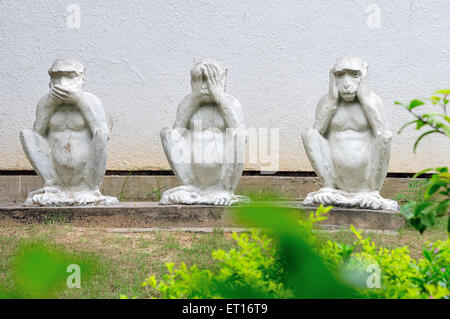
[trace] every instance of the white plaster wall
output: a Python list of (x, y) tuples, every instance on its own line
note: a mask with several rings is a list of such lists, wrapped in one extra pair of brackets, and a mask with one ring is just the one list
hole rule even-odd
[[(368, 62), (371, 88), (384, 99), (389, 128), (394, 132), (410, 118), (406, 111), (392, 103), (396, 100), (404, 101), (428, 96), (437, 89), (450, 88), (449, 0), (376, 1), (381, 9), (381, 29), (372, 29), (367, 26), (367, 7), (375, 1), (313, 1), (285, 0), (281, 1), (203, 0), (181, 1), (170, 0), (130, 1), (119, 0), (99, 1), (78, 0), (62, 1), (0, 0), (0, 170), (30, 169), (19, 140), (19, 130), (33, 126), (37, 100), (48, 91), (48, 68), (55, 58), (72, 57), (83, 61), (87, 67), (87, 89), (99, 96), (104, 103), (112, 135), (108, 148), (108, 169), (167, 169), (168, 165), (160, 144), (159, 129), (172, 125), (179, 100), (190, 91), (189, 72), (194, 60), (206, 57), (221, 59), (229, 68), (228, 91), (239, 99), (244, 108), (247, 126), (280, 128), (280, 170), (312, 170), (301, 143), (300, 132), (312, 126), (316, 102), (328, 89), (328, 72), (337, 57), (346, 54), (359, 55)], [(427, 167), (449, 165), (450, 150), (448, 139), (430, 135), (419, 147), (420, 153), (412, 154), (412, 144), (418, 133), (411, 129), (395, 137), (392, 147), (390, 172), (411, 172)], [(71, 14), (65, 10), (71, 1), (81, 7), (81, 29), (69, 29), (65, 20)], [(257, 168), (247, 164), (246, 169)]]

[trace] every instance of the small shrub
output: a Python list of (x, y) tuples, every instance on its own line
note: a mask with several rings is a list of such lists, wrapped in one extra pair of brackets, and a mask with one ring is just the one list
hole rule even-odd
[[(377, 247), (369, 237), (365, 239), (352, 227), (356, 239), (350, 246), (331, 241), (319, 242), (313, 231), (316, 222), (324, 219), (330, 208), (321, 207), (306, 219), (298, 221), (297, 231), (302, 241), (313, 247), (314, 256), (320, 256), (320, 263), (310, 262), (315, 258), (300, 250), (285, 250), (285, 246), (290, 244), (283, 239), (283, 235), (273, 230), (254, 230), (249, 234), (233, 234), (233, 239), (238, 243), (238, 248), (229, 251), (217, 250), (212, 253), (212, 258), (219, 263), (219, 271), (200, 270), (196, 265), (188, 269), (184, 263), (177, 270), (172, 262), (167, 264), (168, 272), (159, 282), (153, 275), (144, 282), (143, 286), (149, 285), (158, 291), (163, 298), (356, 298), (450, 298), (449, 283), (450, 241), (436, 241), (423, 249), (423, 258), (417, 261), (410, 257), (408, 247), (400, 247), (392, 250)], [(379, 270), (379, 287), (368, 288), (369, 267)], [(307, 295), (304, 290), (314, 290), (313, 285), (305, 278), (309, 278), (318, 286), (324, 288)], [(342, 282), (346, 280), (358, 288), (358, 292), (348, 290)], [(328, 272), (320, 272), (323, 264)], [(303, 278), (298, 272), (306, 274)]]
[[(421, 184), (416, 188), (421, 196), (417, 199), (409, 200), (407, 204), (402, 207), (401, 212), (415, 229), (422, 233), (428, 228), (434, 225), (437, 217), (446, 215), (450, 206), (450, 175), (448, 171), (448, 167), (433, 168), (426, 169), (416, 174), (413, 178), (418, 177), (427, 172), (434, 171), (429, 179), (428, 177), (422, 186)], [(431, 102), (432, 106), (441, 109), (442, 113), (432, 112), (419, 114), (415, 111), (426, 103), (417, 99), (412, 100), (409, 104), (404, 104), (396, 101), (395, 104), (400, 105), (406, 109), (415, 119), (408, 122), (402, 126), (398, 132), (399, 135), (407, 126), (414, 125), (416, 130), (420, 130), (423, 128), (429, 129), (420, 135), (416, 140), (413, 147), (415, 153), (419, 143), (425, 136), (432, 134), (439, 134), (450, 137), (450, 118), (447, 114), (447, 107), (449, 102), (448, 97), (450, 90), (440, 90), (427, 100)], [(450, 232), (450, 215), (447, 222), (447, 231)]]

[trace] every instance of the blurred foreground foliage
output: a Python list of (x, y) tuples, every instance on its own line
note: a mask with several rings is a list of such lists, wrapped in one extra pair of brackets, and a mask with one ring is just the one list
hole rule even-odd
[(67, 267), (70, 265), (77, 265), (80, 270), (80, 279), (87, 281), (94, 273), (98, 266), (98, 262), (95, 258), (88, 256), (81, 256), (70, 253), (63, 249), (47, 243), (41, 240), (33, 241), (25, 241), (19, 244), (13, 257), (10, 261), (12, 285), (11, 283), (11, 289), (2, 289), (0, 286), (0, 299), (56, 298), (62, 291), (68, 288), (67, 284), (68, 280), (72, 283), (70, 275), (74, 272)]
[(163, 298), (314, 298), (450, 298), (449, 283), (450, 241), (438, 241), (423, 248), (423, 258), (417, 261), (410, 257), (407, 246), (390, 250), (378, 247), (368, 238), (364, 239), (352, 226), (355, 239), (352, 245), (340, 244), (333, 241), (319, 242), (313, 230), (317, 222), (324, 220), (331, 207), (325, 208), (321, 206), (307, 218), (301, 218), (292, 209), (256, 204), (245, 207), (238, 208), (237, 217), (245, 224), (250, 224), (257, 227), (249, 233), (233, 234), (233, 239), (237, 242), (238, 248), (227, 251), (217, 250), (212, 253), (212, 258), (219, 262), (220, 270), (214, 272), (207, 269), (200, 269), (195, 265), (188, 269), (184, 263), (177, 269), (173, 263), (167, 263), (168, 272), (158, 281), (154, 275), (146, 279), (142, 286), (152, 286)]

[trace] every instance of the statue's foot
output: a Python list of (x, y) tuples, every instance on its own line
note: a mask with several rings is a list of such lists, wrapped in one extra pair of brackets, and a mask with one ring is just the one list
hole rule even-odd
[(98, 205), (111, 206), (116, 205), (120, 202), (119, 201), (116, 197), (111, 196), (107, 196), (103, 195), (103, 200), (98, 203)]
[(381, 209), (382, 201), (383, 200), (381, 196), (380, 196), (378, 192), (371, 192), (369, 193), (364, 193), (356, 196), (355, 199), (357, 203), (360, 208), (375, 209)]
[(209, 205), (220, 206), (230, 206), (233, 200), (233, 197), (231, 193), (223, 191), (224, 192), (219, 192), (215, 194), (206, 195), (203, 201), (203, 204)]
[(360, 208), (372, 209), (376, 210), (380, 210), (399, 211), (399, 206), (397, 202), (393, 200), (383, 198), (378, 192), (371, 192), (359, 194), (355, 196), (355, 200)]
[(249, 197), (242, 195), (233, 195), (234, 199), (234, 201), (230, 204), (233, 205), (247, 205), (252, 203), (252, 201)]
[(160, 202), (161, 205), (176, 205), (180, 204), (185, 205), (204, 205), (227, 206), (241, 204), (249, 204), (251, 201), (248, 197), (240, 195), (235, 195), (231, 192), (222, 190), (218, 191), (207, 191), (203, 192), (191, 186), (181, 186), (169, 190), (163, 193)]
[(347, 201), (346, 197), (338, 190), (328, 187), (324, 187), (318, 191), (309, 193), (303, 202), (303, 205), (308, 206), (313, 206), (322, 204), (326, 206), (333, 205), (344, 205)]
[(109, 206), (114, 205), (119, 203), (118, 199), (114, 197), (102, 195), (100, 191), (80, 191), (73, 194), (74, 199), (73, 206), (79, 206), (100, 205)]
[(63, 193), (60, 189), (54, 187), (46, 186), (41, 189), (31, 192), (23, 205), (28, 206), (60, 206), (61, 198), (65, 197)]
[(181, 186), (164, 192), (162, 198), (161, 196), (160, 204), (165, 205), (183, 204), (190, 205), (197, 204), (200, 197), (200, 194), (196, 191)]
[(383, 198), (378, 192), (352, 193), (330, 188), (323, 188), (316, 192), (309, 193), (303, 202), (303, 205), (308, 206), (314, 206), (322, 204), (326, 206), (328, 205), (339, 207), (353, 207), (366, 209), (381, 210), (398, 211), (399, 209), (398, 203), (395, 201)]
[(243, 204), (247, 204), (251, 203), (250, 198), (240, 195), (236, 195), (232, 192), (227, 190), (219, 189), (215, 189), (211, 190), (206, 190), (200, 193), (200, 195), (197, 200), (196, 204), (203, 205), (226, 206), (236, 205)]
[(389, 199), (387, 199), (383, 198), (382, 209), (385, 210), (391, 211), (398, 212), (400, 211), (400, 207), (397, 201)]
[(228, 206), (244, 204), (250, 204), (251, 202), (250, 198), (247, 197), (242, 195), (234, 195), (233, 193), (225, 191), (223, 191), (207, 196), (205, 196), (206, 198), (204, 203), (208, 205), (221, 206)]
[(113, 205), (119, 203), (116, 197), (104, 196), (98, 191), (81, 191), (73, 193), (67, 190), (63, 190), (52, 187), (45, 187), (41, 189), (30, 193), (24, 205), (27, 206), (76, 206), (99, 205)]

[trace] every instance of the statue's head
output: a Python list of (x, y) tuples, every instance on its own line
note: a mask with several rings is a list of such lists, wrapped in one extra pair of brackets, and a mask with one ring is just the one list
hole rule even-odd
[(362, 76), (367, 72), (367, 68), (368, 64), (359, 58), (346, 56), (338, 59), (334, 65), (331, 71), (335, 79), (335, 82), (341, 98), (345, 101), (353, 101), (356, 97), (360, 82)]
[(218, 78), (223, 91), (226, 89), (226, 85), (227, 67), (220, 62), (214, 60), (208, 59), (195, 63), (190, 73), (191, 75), (191, 85), (193, 94), (198, 94), (201, 98), (201, 102), (205, 103), (210, 102), (213, 98), (208, 88), (207, 80), (209, 76), (214, 76)]
[(50, 76), (50, 87), (56, 86), (75, 91), (81, 90), (84, 84), (85, 66), (81, 63), (75, 60), (71, 59), (59, 59), (54, 61), (48, 72)]

